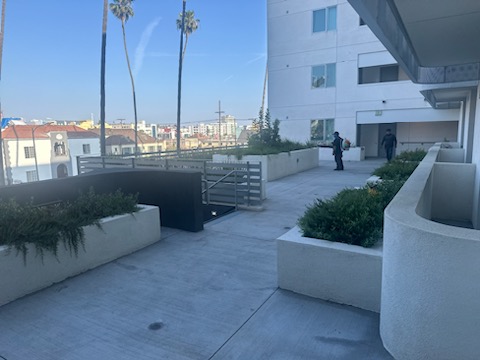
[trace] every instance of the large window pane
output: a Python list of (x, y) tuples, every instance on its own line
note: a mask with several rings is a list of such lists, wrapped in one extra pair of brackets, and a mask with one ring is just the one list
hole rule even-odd
[(325, 87), (325, 66), (323, 65), (319, 65), (317, 66), (313, 66), (312, 69), (312, 87), (314, 88)]
[(328, 18), (327, 21), (327, 30), (335, 30), (336, 28), (336, 20), (337, 16), (336, 15), (337, 11), (336, 7), (329, 7), (327, 13)]
[(327, 70), (326, 79), (327, 77), (326, 86), (327, 87), (335, 87), (336, 83), (336, 64), (327, 64), (326, 68)]
[(320, 10), (313, 11), (313, 32), (318, 32), (325, 31), (326, 29), (326, 9), (322, 9)]
[(311, 140), (323, 145), (330, 145), (333, 140), (334, 124), (334, 119), (318, 119), (314, 120), (311, 120)]
[(330, 142), (334, 141), (333, 140), (334, 126), (335, 128), (334, 119), (325, 119), (325, 141)]
[(322, 120), (311, 120), (311, 140), (314, 141), (323, 141), (324, 139), (324, 121)]

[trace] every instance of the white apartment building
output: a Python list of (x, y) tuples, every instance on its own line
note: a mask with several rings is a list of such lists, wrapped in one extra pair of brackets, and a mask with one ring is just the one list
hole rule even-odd
[(433, 109), (420, 93), (421, 87), (411, 82), (395, 60), (370, 30), (346, 0), (268, 0), (268, 105), (272, 119), (280, 119), (280, 135), (284, 138), (302, 142), (312, 140), (322, 144), (331, 144), (333, 131), (339, 131), (341, 136), (356, 145), (365, 146), (365, 156), (383, 156), (381, 141), (386, 129), (390, 128), (396, 135), (398, 140), (397, 152), (409, 149), (428, 148), (438, 141), (457, 141), (459, 136), (459, 122), (460, 112), (458, 103), (447, 104), (444, 109)]
[(100, 151), (99, 136), (93, 133), (72, 125), (67, 126), (46, 124), (42, 125), (18, 125), (12, 124), (2, 131), (4, 160), (6, 183), (10, 185), (20, 183), (77, 175), (77, 155), (98, 155)]

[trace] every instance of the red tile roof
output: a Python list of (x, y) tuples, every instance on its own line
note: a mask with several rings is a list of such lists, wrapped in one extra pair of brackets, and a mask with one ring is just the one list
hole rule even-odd
[(99, 136), (95, 133), (91, 131), (85, 130), (77, 126), (73, 125), (54, 125), (48, 124), (46, 125), (13, 125), (8, 127), (2, 131), (2, 138), (7, 139), (32, 139), (32, 130), (34, 131), (34, 135), (36, 139), (45, 138), (49, 138), (48, 134), (51, 132), (55, 132), (62, 131), (67, 132), (68, 138), (98, 138)]

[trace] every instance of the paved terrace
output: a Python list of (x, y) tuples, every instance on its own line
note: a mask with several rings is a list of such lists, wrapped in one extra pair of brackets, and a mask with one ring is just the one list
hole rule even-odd
[(47, 289), (0, 307), (0, 359), (15, 360), (32, 360), (189, 359), (289, 359), (370, 359), (392, 359), (383, 347), (378, 332), (379, 318), (378, 314), (315, 299), (278, 289), (276, 279), (276, 248), (275, 239), (293, 227), (307, 205), (317, 198), (330, 197), (343, 188), (363, 185), (373, 169), (381, 164), (381, 159), (345, 163), (345, 172), (333, 171), (334, 160), (316, 169), (268, 183), (265, 210), (260, 212), (239, 211), (206, 224), (204, 231), (196, 234), (162, 227), (162, 241), (138, 252), (52, 286)]

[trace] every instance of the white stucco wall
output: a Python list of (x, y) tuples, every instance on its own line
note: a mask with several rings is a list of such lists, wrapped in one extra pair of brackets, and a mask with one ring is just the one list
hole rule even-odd
[[(91, 155), (93, 156), (100, 155), (100, 138), (84, 138), (82, 139), (68, 139), (68, 145), (70, 152), (72, 171), (72, 175), (78, 175), (77, 166), (77, 156), (86, 155), (88, 156)], [(90, 154), (83, 154), (83, 147), (84, 143), (90, 145)]]
[[(25, 147), (33, 147), (33, 141), (30, 139), (9, 139), (5, 141), (7, 149), (5, 156), (6, 157), (5, 166), (8, 169), (6, 174), (13, 183), (23, 182), (27, 182), (27, 171), (35, 171), (36, 169), (34, 157), (28, 158), (25, 157)], [(50, 163), (51, 155), (51, 143), (50, 139), (41, 138), (39, 139), (35, 139), (35, 146), (37, 158), (38, 170), (38, 176), (39, 180), (51, 179), (52, 175)]]
[[(335, 129), (346, 138), (357, 144), (357, 113), (383, 111), (383, 116), (374, 117), (374, 121), (380, 123), (393, 122), (386, 115), (399, 109), (412, 111), (419, 110), (427, 110), (433, 113), (433, 119), (423, 120), (418, 116), (403, 116), (400, 121), (407, 122), (434, 121), (436, 116), (443, 121), (446, 113), (450, 121), (458, 121), (458, 111), (446, 110), (432, 110), (419, 91), (421, 87), (409, 81), (401, 81), (358, 85), (358, 66), (372, 66), (395, 63), (390, 55), (367, 27), (359, 25), (359, 17), (346, 0), (293, 0), (279, 1), (271, 0), (267, 2), (268, 26), (268, 48), (269, 90), (268, 105), (273, 119), (280, 119), (280, 136), (298, 141), (310, 140), (310, 121), (316, 119), (335, 118)], [(337, 4), (337, 30), (312, 34), (312, 11)], [(311, 89), (311, 66), (336, 62), (336, 87)], [(377, 138), (366, 136), (363, 132), (360, 144), (366, 146), (366, 156), (377, 156)], [(435, 123), (426, 126), (434, 132)], [(457, 133), (447, 132), (448, 135)]]
[[(458, 359), (477, 359), (480, 352), (480, 345), (478, 338), (480, 327), (477, 316), (480, 312), (480, 267), (477, 262), (480, 255), (480, 231), (446, 225), (427, 220), (436, 194), (430, 187), (437, 181), (431, 175), (439, 148), (434, 146), (386, 209), (385, 213), (380, 331), (385, 348), (398, 360), (433, 359), (443, 360)], [(454, 187), (454, 180), (450, 180), (452, 194), (463, 189)], [(449, 203), (449, 207), (460, 206), (463, 204)]]

